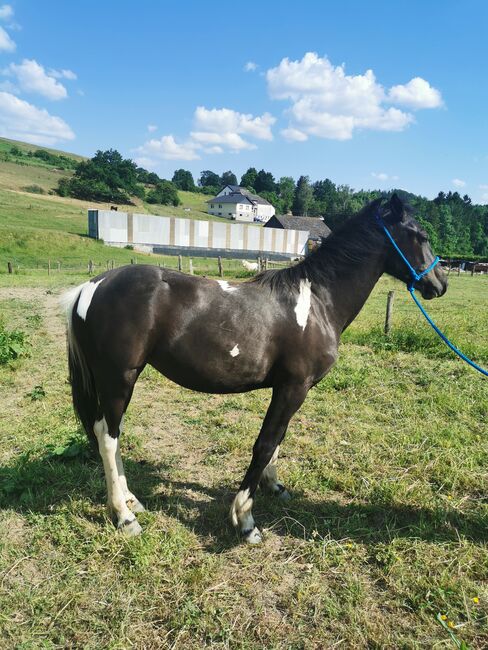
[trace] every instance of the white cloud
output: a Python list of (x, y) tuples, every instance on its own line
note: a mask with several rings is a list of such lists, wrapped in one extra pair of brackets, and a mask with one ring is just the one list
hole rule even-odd
[(479, 189), (484, 190), (488, 190), (488, 184), (480, 184), (479, 187)]
[(372, 172), (371, 171), (371, 176), (375, 178), (380, 182), (393, 181), (399, 180), (399, 177), (396, 175), (391, 175), (391, 176), (384, 172), (378, 172), (380, 173)]
[(75, 135), (69, 126), (62, 118), (49, 114), (45, 109), (41, 109), (7, 92), (0, 92), (0, 136), (15, 139), (25, 140), (37, 144), (52, 146), (61, 140), (74, 140)]
[(16, 77), (19, 87), (25, 92), (36, 93), (53, 100), (59, 100), (67, 97), (67, 93), (66, 88), (53, 77), (49, 75), (41, 64), (34, 60), (25, 59), (19, 64), (11, 63), (6, 70), (5, 74)]
[(431, 108), (437, 108), (443, 106), (443, 102), (441, 94), (438, 90), (433, 87), (425, 80), (419, 77), (415, 77), (406, 84), (393, 86), (389, 91), (388, 95), (390, 102), (407, 106), (414, 109)]
[(202, 106), (198, 106), (195, 112), (194, 119), (195, 128), (199, 131), (206, 131), (215, 133), (236, 134), (242, 134), (249, 135), (258, 139), (272, 140), (272, 136), (271, 127), (276, 121), (274, 117), (268, 113), (264, 113), (261, 117), (254, 117), (250, 114), (244, 114), (227, 108), (217, 109), (207, 109)]
[(183, 143), (177, 143), (172, 135), (167, 135), (157, 139), (152, 139), (146, 142), (140, 147), (136, 151), (141, 157), (153, 159), (176, 160), (194, 160), (200, 157), (195, 151), (196, 147), (194, 143), (190, 141)]
[(16, 45), (4, 28), (0, 26), (0, 51), (12, 52), (16, 50)]
[(466, 182), (464, 180), (456, 178), (453, 178), (451, 182), (453, 183), (451, 184), (457, 188), (462, 188), (466, 186)]
[(245, 149), (255, 149), (256, 145), (248, 142), (241, 137), (238, 133), (230, 132), (224, 132), (220, 133), (216, 132), (195, 132), (191, 131), (190, 135), (193, 141), (198, 144), (211, 145), (222, 145), (214, 152), (219, 152), (219, 149), (222, 150), (222, 146), (232, 151), (239, 151)]
[(57, 79), (61, 79), (62, 78), (69, 80), (75, 80), (78, 78), (77, 77), (76, 73), (71, 70), (67, 69), (58, 70), (52, 69), (48, 70), (48, 75)]
[(244, 71), (248, 72), (252, 72), (256, 70), (258, 66), (255, 62), (251, 61), (249, 61), (245, 64), (244, 69)]
[(11, 5), (6, 4), (1, 6), (0, 7), (0, 20), (6, 20), (12, 18), (14, 13), (13, 9)]
[(148, 132), (150, 132), (151, 133), (156, 131), (158, 127), (157, 126), (157, 125), (152, 124), (148, 124), (147, 127)]
[(284, 138), (289, 141), (306, 141), (308, 138), (307, 134), (295, 128), (289, 128), (281, 130), (281, 133)]
[[(344, 140), (352, 138), (356, 130), (363, 129), (390, 131), (401, 131), (414, 121), (414, 115), (394, 107), (388, 107), (388, 103), (401, 103), (397, 101), (393, 102), (384, 88), (377, 80), (372, 70), (368, 70), (362, 75), (346, 75), (344, 65), (334, 66), (327, 57), (320, 57), (315, 53), (310, 52), (305, 54), (301, 60), (292, 61), (287, 58), (282, 59), (277, 67), (269, 69), (266, 74), (269, 96), (277, 100), (287, 100), (292, 104), (286, 112), (290, 118), (290, 125), (281, 133), (289, 140), (303, 140), (305, 135), (313, 135), (317, 137)], [(423, 80), (417, 79), (402, 87), (410, 105), (417, 96), (416, 108), (426, 107), (428, 94), (430, 102), (433, 106), (432, 94), (439, 93)], [(398, 97), (401, 93), (397, 85), (394, 95)], [(423, 91), (423, 106), (420, 96)], [(427, 89), (421, 84), (426, 84)]]

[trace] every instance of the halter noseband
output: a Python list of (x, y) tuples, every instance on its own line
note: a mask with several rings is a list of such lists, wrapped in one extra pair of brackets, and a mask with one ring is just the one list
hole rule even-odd
[(409, 291), (414, 292), (414, 283), (418, 281), (432, 270), (433, 270), (440, 260), (440, 259), (437, 255), (432, 263), (427, 268), (422, 271), (417, 271), (410, 263), (395, 241), (378, 212), (375, 216), (378, 223), (385, 233), (395, 249), (405, 263), (411, 275), (411, 281), (407, 285)]

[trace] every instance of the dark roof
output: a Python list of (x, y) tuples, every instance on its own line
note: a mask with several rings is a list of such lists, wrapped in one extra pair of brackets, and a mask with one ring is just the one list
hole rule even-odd
[[(232, 190), (232, 194), (225, 196), (217, 196), (212, 199), (208, 200), (207, 203), (214, 203), (218, 202), (231, 203), (243, 203), (242, 198), (247, 198), (251, 202), (256, 204), (267, 205), (271, 205), (267, 200), (257, 195), (250, 192), (245, 188), (239, 186), (231, 185), (226, 185), (223, 189), (228, 187)], [(232, 200), (227, 200), (231, 198), (233, 196)], [(222, 199), (227, 199), (223, 201)]]
[(248, 196), (243, 194), (237, 193), (233, 193), (225, 196), (220, 196), (207, 200), (207, 203), (227, 203), (234, 204), (247, 202), (252, 204), (252, 202)]
[(309, 231), (310, 238), (325, 238), (331, 233), (331, 229), (324, 223), (323, 219), (315, 217), (309, 217), (286, 215), (275, 215), (268, 220), (264, 225), (264, 227), (271, 227), (296, 230)]

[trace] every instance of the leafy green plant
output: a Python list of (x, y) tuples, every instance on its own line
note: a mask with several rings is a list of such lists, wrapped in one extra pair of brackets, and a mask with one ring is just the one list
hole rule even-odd
[(18, 358), (26, 353), (27, 347), (26, 334), (20, 330), (7, 330), (1, 322), (0, 325), (0, 366)]
[(32, 390), (26, 393), (26, 397), (30, 397), (32, 401), (37, 401), (42, 399), (46, 396), (46, 392), (42, 385), (36, 385)]

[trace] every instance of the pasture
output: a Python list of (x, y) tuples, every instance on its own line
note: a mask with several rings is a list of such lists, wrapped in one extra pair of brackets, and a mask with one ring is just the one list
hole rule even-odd
[[(0, 319), (7, 328), (27, 333), (22, 356), (0, 367), (0, 635), (5, 648), (284, 648), (415, 648), (486, 647), (488, 643), (488, 449), (486, 441), (488, 406), (485, 380), (455, 358), (433, 337), (401, 284), (383, 277), (361, 314), (344, 335), (337, 367), (313, 390), (291, 423), (280, 456), (279, 475), (294, 497), (284, 504), (258, 493), (253, 512), (266, 537), (259, 548), (241, 544), (228, 519), (228, 509), (249, 459), (270, 395), (268, 390), (241, 395), (222, 396), (193, 393), (177, 386), (148, 367), (140, 378), (129, 411), (121, 445), (131, 486), (149, 510), (139, 517), (145, 533), (129, 540), (116, 532), (106, 515), (103, 471), (73, 417), (68, 386), (63, 322), (56, 305), (60, 291), (87, 278), (81, 275), (28, 273), (0, 277)], [(488, 276), (455, 276), (445, 297), (427, 304), (433, 316), (459, 346), (483, 365), (488, 365)], [(388, 340), (381, 334), (387, 290), (396, 288), (393, 328)]]

